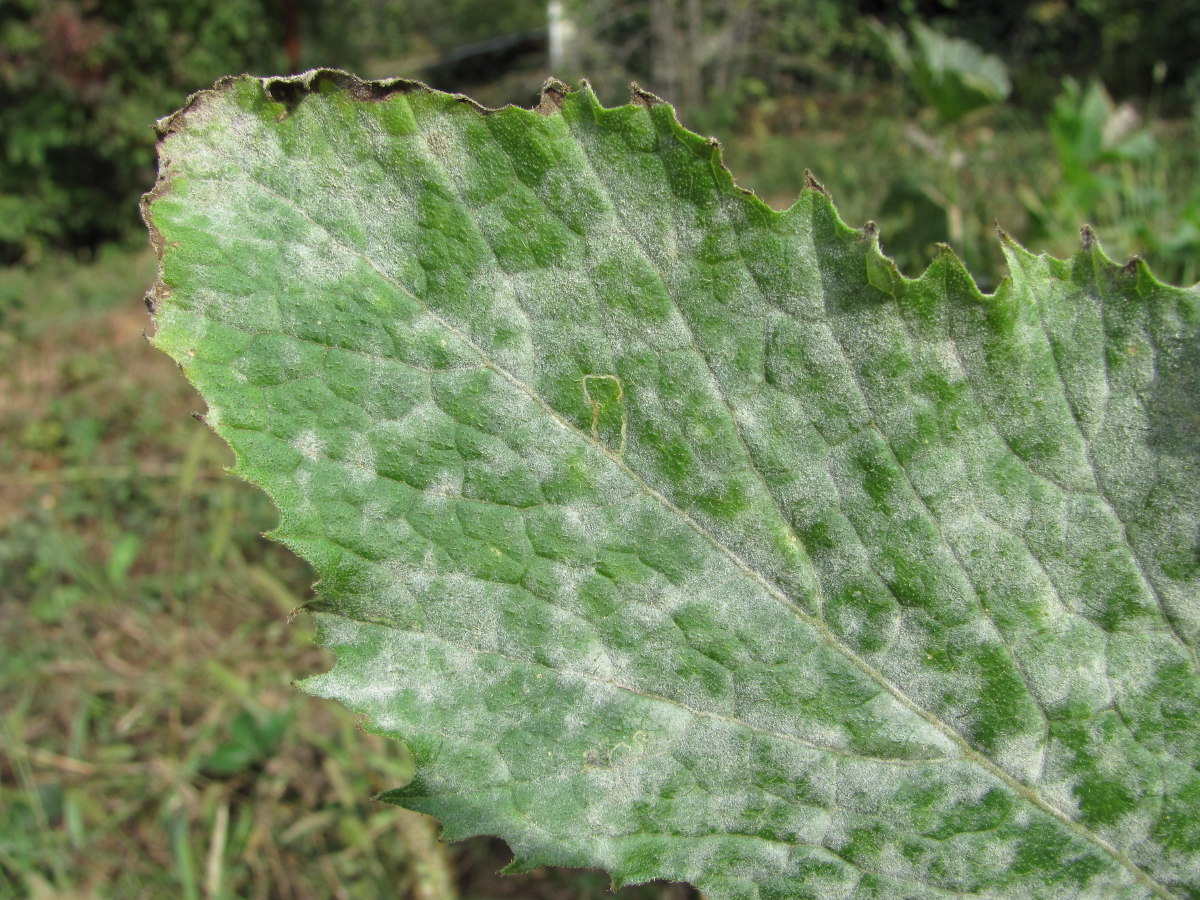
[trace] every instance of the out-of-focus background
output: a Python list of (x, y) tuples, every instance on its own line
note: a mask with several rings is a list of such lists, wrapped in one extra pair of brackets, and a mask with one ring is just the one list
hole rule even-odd
[[(1035, 250), (1069, 254), (1089, 221), (1113, 257), (1142, 253), (1159, 276), (1188, 285), (1200, 278), (1200, 1), (1146, 5), (1138, 0), (426, 0), (0, 0), (0, 898), (541, 898), (563, 900), (604, 896), (608, 881), (599, 873), (542, 870), (502, 879), (494, 873), (508, 858), (502, 842), (480, 839), (440, 849), (428, 820), (372, 802), (371, 793), (403, 782), (410, 769), (402, 747), (362, 734), (348, 711), (298, 694), (289, 682), (329, 666), (304, 615), (288, 620), (309, 594), (310, 570), (259, 535), (275, 518), (264, 496), (222, 472), (230, 453), (189, 415), (202, 405), (169, 361), (141, 339), (148, 322), (141, 300), (155, 268), (136, 211), (138, 194), (154, 182), (152, 122), (225, 73), (278, 74), (320, 66), (345, 68), (367, 77), (412, 77), (492, 104), (532, 104), (544, 77), (589, 78), (604, 102), (625, 102), (631, 79), (673, 103), (689, 128), (721, 138), (734, 176), (779, 208), (791, 203), (811, 168), (852, 225), (876, 219), (885, 248), (910, 275), (921, 271), (940, 241), (952, 244), (987, 289), (1004, 276), (995, 223)], [(694, 897), (683, 886), (651, 885), (619, 892), (622, 899)]]

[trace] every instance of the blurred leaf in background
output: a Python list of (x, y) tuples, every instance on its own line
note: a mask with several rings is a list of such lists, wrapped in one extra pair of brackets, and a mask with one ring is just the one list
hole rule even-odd
[(262, 765), (272, 754), (285, 732), (291, 718), (288, 714), (274, 713), (255, 715), (247, 710), (237, 714), (228, 725), (228, 737), (203, 759), (201, 766), (202, 771), (219, 777), (236, 775)]
[(945, 36), (916, 20), (911, 26), (911, 44), (902, 31), (894, 29), (883, 30), (883, 35), (893, 62), (907, 76), (924, 103), (935, 111), (943, 125), (959, 124), (969, 113), (1005, 101), (1011, 90), (1007, 67), (998, 57), (983, 52), (980, 48), (966, 40)]

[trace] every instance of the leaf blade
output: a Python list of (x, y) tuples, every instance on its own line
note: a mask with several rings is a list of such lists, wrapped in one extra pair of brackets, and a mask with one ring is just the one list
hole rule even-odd
[[(1178, 502), (1147, 523), (1148, 547), (1173, 534), (1180, 558), (1157, 600), (1098, 484), (1083, 428), (1091, 381), (1072, 389), (1061, 364), (1088, 365), (1033, 321), (1046, 283), (1063, 287), (1056, 311), (1086, 309), (1069, 279), (1115, 270), (1095, 249), (1029, 292), (1031, 267), (1065, 265), (1012, 253), (1015, 281), (985, 298), (951, 256), (909, 282), (813, 188), (784, 215), (737, 191), (714, 145), (683, 130), (663, 103), (603, 110), (589, 92), (566, 94), (557, 112), (480, 111), (435, 91), (395, 92), (319, 75), (307, 82), (234, 81), (202, 100), (166, 145), (171, 191), (151, 204), (151, 219), (167, 240), (156, 342), (177, 358), (211, 404), (209, 418), (238, 454), (240, 472), (273, 495), (282, 514), (278, 536), (321, 572), (322, 641), (339, 649), (339, 666), (307, 687), (369, 714), (380, 730), (411, 742), (419, 776), (395, 798), (445, 820), (450, 835), (502, 833), (523, 861), (605, 866), (618, 880), (691, 879), (712, 896), (794, 896), (802, 892), (1078, 894), (1102, 884), (1114, 896), (1183, 895), (1195, 885), (1196, 836), (1179, 823), (1139, 841), (1151, 813), (1179, 822), (1194, 808), (1194, 698), (1194, 573), (1187, 570), (1186, 522), (1196, 509), (1186, 431), (1170, 434)], [(1196, 293), (1166, 290), (1146, 275), (1141, 281), (1180, 327), (1194, 336)], [(302, 86), (292, 107), (272, 103), (270, 83)], [(1175, 704), (1173, 724), (1153, 723), (1156, 701)], [(1125, 673), (1106, 671), (1114, 632)], [(1135, 685), (1158, 684), (1140, 709)]]

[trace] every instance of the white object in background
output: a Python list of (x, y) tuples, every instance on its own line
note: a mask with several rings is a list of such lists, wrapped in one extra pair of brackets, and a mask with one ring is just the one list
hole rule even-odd
[(549, 67), (552, 74), (570, 77), (578, 67), (575, 57), (577, 30), (574, 22), (566, 15), (563, 0), (547, 0)]

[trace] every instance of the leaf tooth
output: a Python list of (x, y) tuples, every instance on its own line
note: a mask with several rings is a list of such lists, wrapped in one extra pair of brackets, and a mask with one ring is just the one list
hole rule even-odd
[(561, 112), (566, 95), (572, 91), (569, 85), (552, 76), (545, 80), (539, 94), (539, 100), (534, 110), (540, 114), (548, 116)]
[(827, 197), (831, 197), (830, 192), (824, 187), (822, 183), (818, 181), (812, 171), (806, 168), (805, 171), (805, 190), (813, 190), (818, 192)]
[(545, 855), (532, 850), (528, 851), (514, 849), (510, 843), (510, 849), (513, 853), (513, 859), (499, 871), (504, 875), (518, 875), (527, 873), (547, 865), (556, 865), (555, 860)]
[(636, 82), (631, 82), (630, 87), (631, 93), (630, 102), (634, 105), (650, 108), (661, 105), (669, 106), (670, 104), (660, 97), (644, 89)]

